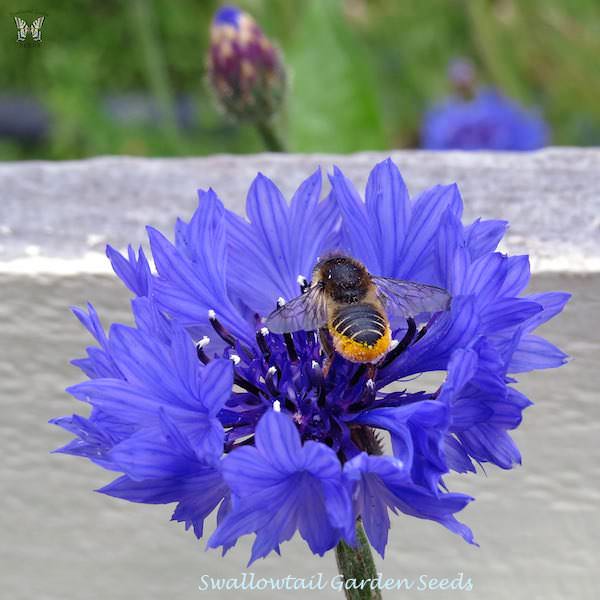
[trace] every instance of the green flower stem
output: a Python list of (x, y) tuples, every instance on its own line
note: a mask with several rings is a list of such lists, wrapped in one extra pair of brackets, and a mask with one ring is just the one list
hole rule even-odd
[[(377, 580), (377, 573), (372, 551), (360, 519), (356, 523), (356, 534), (357, 546), (353, 548), (344, 542), (339, 543), (336, 548), (336, 560), (339, 572), (344, 577), (344, 582), (353, 580), (350, 589), (344, 589), (347, 600), (378, 600), (382, 598), (380, 589), (371, 589), (371, 584)], [(361, 582), (365, 583), (361, 587)]]
[(264, 143), (267, 150), (271, 152), (286, 152), (285, 145), (278, 135), (270, 122), (264, 121), (257, 121), (255, 125)]

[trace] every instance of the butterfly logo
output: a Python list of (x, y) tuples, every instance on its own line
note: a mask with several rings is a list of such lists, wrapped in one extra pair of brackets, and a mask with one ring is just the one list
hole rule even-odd
[(20, 17), (16, 16), (14, 18), (17, 29), (17, 42), (25, 42), (28, 34), (31, 33), (31, 36), (34, 42), (41, 42), (41, 30), (45, 17), (41, 16), (34, 20), (31, 25), (28, 25), (25, 20)]

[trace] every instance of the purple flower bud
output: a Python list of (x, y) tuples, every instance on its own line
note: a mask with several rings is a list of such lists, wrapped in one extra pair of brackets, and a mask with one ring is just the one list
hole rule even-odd
[(235, 7), (226, 6), (219, 9), (215, 15), (211, 28), (211, 41), (207, 59), (207, 69), (210, 83), (218, 102), (227, 114), (241, 120), (256, 121), (266, 120), (276, 112), (281, 105), (285, 90), (285, 71), (279, 50), (270, 42), (254, 19), (248, 14)]

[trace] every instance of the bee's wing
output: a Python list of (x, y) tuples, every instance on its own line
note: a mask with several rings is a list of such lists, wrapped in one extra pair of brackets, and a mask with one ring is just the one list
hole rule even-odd
[(310, 331), (316, 330), (326, 325), (327, 321), (327, 311), (326, 298), (322, 289), (317, 286), (312, 286), (307, 292), (291, 300), (271, 313), (267, 318), (265, 324), (268, 329), (274, 333), (283, 333), (297, 331), (301, 330)]
[(413, 317), (421, 313), (432, 313), (446, 310), (450, 307), (451, 296), (445, 289), (430, 285), (413, 282), (382, 277), (373, 276), (372, 280), (378, 288), (378, 295), (386, 310), (390, 316)]

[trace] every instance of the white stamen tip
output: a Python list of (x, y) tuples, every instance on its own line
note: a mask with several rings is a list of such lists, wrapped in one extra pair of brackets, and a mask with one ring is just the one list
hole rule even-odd
[(302, 275), (298, 275), (297, 279), (297, 283), (301, 286), (305, 286), (308, 282), (306, 278)]
[(311, 364), (312, 369), (316, 369), (320, 367), (319, 363), (317, 361), (313, 360)]
[(395, 339), (394, 339), (390, 342), (389, 350), (393, 350), (397, 345), (398, 347), (399, 341)]
[(285, 305), (286, 303), (285, 299), (283, 297), (279, 297), (277, 301), (277, 302), (278, 307), (281, 307)]
[(241, 361), (240, 357), (238, 355), (234, 354), (233, 354), (229, 356), (230, 360), (235, 364), (233, 365), (238, 365)]
[(275, 366), (271, 366), (268, 370), (267, 373), (268, 375), (272, 376), (277, 373), (277, 369)]
[(263, 327), (260, 329), (260, 333), (261, 335), (266, 337), (269, 333), (269, 329), (267, 327)]
[(274, 411), (279, 413), (281, 412), (281, 408), (280, 401), (276, 400), (273, 403), (273, 409)]
[(373, 379), (369, 379), (366, 381), (366, 385), (370, 390), (374, 389), (375, 385)]
[(196, 344), (197, 348), (199, 348), (201, 349), (207, 346), (210, 342), (210, 338), (207, 336), (203, 336)]
[(208, 312), (208, 316), (209, 320), (213, 320), (216, 319), (216, 313), (213, 309), (209, 309)]

